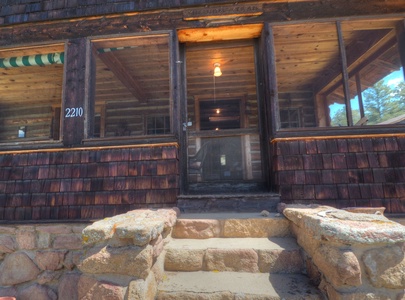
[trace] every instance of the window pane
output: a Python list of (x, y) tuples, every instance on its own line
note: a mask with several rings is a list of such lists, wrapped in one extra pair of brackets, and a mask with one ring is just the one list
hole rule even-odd
[[(147, 134), (165, 134), (170, 133), (170, 91), (169, 68), (169, 40), (167, 35), (146, 36), (114, 39), (93, 42), (96, 54), (96, 78), (95, 109), (101, 116), (100, 137), (127, 136), (139, 136)], [(151, 114), (160, 116), (150, 120), (147, 119)], [(166, 118), (168, 118), (169, 126), (167, 127)]]
[(321, 93), (331, 82), (341, 81), (341, 67), (339, 57), (339, 49), (335, 23), (315, 23), (311, 24), (273, 26), (278, 92), (278, 97), (280, 113), (280, 128), (327, 126), (328, 124), (329, 114), (325, 105), (325, 95)]
[(368, 22), (356, 21), (347, 21), (342, 23), (342, 31), (345, 45), (347, 61), (347, 69), (349, 77), (348, 85), (349, 89), (350, 107), (351, 116), (348, 116), (344, 105), (344, 98), (343, 85), (338, 83), (333, 86), (333, 91), (327, 94), (328, 104), (330, 109), (331, 125), (336, 126), (346, 126), (350, 117), (354, 126), (396, 124), (400, 123), (404, 108), (404, 100), (402, 92), (404, 86), (403, 73), (398, 48), (396, 32), (396, 25), (395, 21), (387, 22), (375, 20), (371, 30)]
[(9, 50), (0, 50), (0, 57), (0, 142), (6, 142), (18, 140), (38, 140), (59, 139), (60, 114), (63, 74), (63, 58), (64, 44), (32, 47), (29, 49)]

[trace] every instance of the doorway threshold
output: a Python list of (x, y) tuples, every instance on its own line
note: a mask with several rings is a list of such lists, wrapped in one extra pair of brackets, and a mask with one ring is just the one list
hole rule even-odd
[(228, 194), (224, 193), (218, 194), (197, 194), (179, 195), (177, 198), (177, 207), (184, 213), (207, 212), (260, 212), (264, 210), (271, 212), (276, 212), (278, 203), (280, 203), (280, 195), (272, 192), (263, 192), (261, 193), (234, 193)]
[(186, 194), (190, 195), (219, 194), (238, 194), (267, 193), (268, 189), (264, 182), (259, 182), (237, 181), (219, 181), (215, 182), (213, 181), (211, 182), (202, 182), (189, 184), (188, 192)]

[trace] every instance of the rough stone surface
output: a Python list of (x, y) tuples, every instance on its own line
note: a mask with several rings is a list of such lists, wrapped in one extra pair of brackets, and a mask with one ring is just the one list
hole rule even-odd
[(338, 300), (392, 300), (396, 300), (392, 293), (386, 292), (380, 292), (372, 290), (363, 290), (359, 289), (351, 292), (347, 291), (348, 292), (343, 292), (337, 291), (334, 287), (324, 281), (319, 286), (320, 290), (324, 291), (325, 295), (327, 295), (327, 299)]
[(259, 264), (259, 270), (263, 273), (267, 272), (274, 273), (299, 273), (303, 268), (303, 261), (299, 249), (290, 251), (282, 250), (258, 250)]
[(135, 247), (127, 247), (115, 248), (107, 246), (100, 248), (92, 248), (86, 253), (78, 267), (83, 273), (98, 274), (117, 274), (133, 276), (137, 278), (145, 279), (149, 273), (153, 260), (153, 250), (151, 246), (145, 248)]
[(30, 250), (31, 250), (36, 248), (36, 234), (35, 230), (30, 226), (28, 227), (23, 227), (19, 228), (16, 233), (16, 239), (19, 249)]
[(13, 227), (7, 226), (1, 226), (0, 224), (0, 234), (5, 234), (14, 235), (16, 231), (17, 230)]
[(141, 279), (135, 280), (131, 282), (130, 283), (128, 289), (128, 299), (133, 300), (138, 300), (155, 299), (155, 298), (157, 291), (157, 283), (153, 272), (151, 272), (147, 278), (145, 280)]
[(58, 299), (58, 298), (55, 292), (49, 288), (38, 284), (34, 284), (24, 289), (18, 294), (18, 299), (21, 300), (34, 300), (32, 299), (39, 300), (54, 300)]
[(42, 249), (49, 248), (51, 244), (51, 234), (46, 232), (38, 232), (37, 240), (37, 244), (38, 248)]
[(0, 235), (0, 253), (11, 253), (15, 251), (16, 247), (16, 243), (11, 235)]
[(357, 258), (353, 252), (346, 250), (341, 250), (337, 248), (323, 245), (319, 248), (317, 252), (313, 254), (313, 260), (316, 265), (328, 280), (330, 282), (336, 287), (347, 286), (360, 286), (362, 283), (360, 266)]
[(68, 251), (65, 257), (63, 264), (63, 266), (69, 270), (71, 270), (80, 263), (81, 255), (82, 257), (83, 253), (82, 251)]
[(78, 299), (83, 300), (105, 299), (112, 300), (123, 300), (127, 289), (121, 286), (106, 282), (101, 281), (97, 281), (96, 279), (86, 276), (81, 276), (78, 282), (77, 290), (78, 292)]
[(382, 215), (357, 213), (356, 214), (326, 206), (319, 206), (315, 205), (307, 206), (296, 206), (290, 205), (283, 212), (286, 217), (299, 227), (304, 229), (316, 239), (346, 245), (366, 245), (382, 243), (393, 244), (400, 242), (405, 242), (405, 232), (404, 227), (397, 223), (389, 220)]
[(8, 254), (0, 266), (0, 286), (9, 286), (29, 281), (35, 279), (40, 272), (39, 268), (35, 264), (25, 253), (19, 252)]
[(107, 243), (109, 240), (120, 239), (126, 240), (131, 238), (133, 245), (143, 246), (147, 244), (152, 240), (156, 239), (165, 229), (175, 223), (177, 216), (176, 210), (170, 209), (160, 209), (156, 211), (140, 209), (124, 214), (98, 221), (87, 227), (83, 231), (82, 236), (83, 242), (87, 245), (98, 243)]
[(15, 297), (17, 296), (17, 292), (16, 288), (12, 287), (8, 287), (4, 288), (0, 288), (0, 297)]
[(47, 233), (52, 234), (67, 234), (72, 233), (72, 230), (70, 226), (64, 225), (60, 225), (54, 224), (56, 225), (48, 226), (38, 226), (36, 230), (39, 232)]
[(367, 251), (363, 256), (362, 259), (366, 268), (366, 271), (373, 285), (378, 288), (405, 289), (405, 244), (397, 245), (380, 249), (375, 249)]
[(53, 244), (53, 248), (58, 249), (67, 249), (71, 250), (78, 249), (82, 249), (82, 241), (80, 235), (76, 234), (60, 234), (55, 237)]
[(316, 239), (311, 235), (310, 235), (303, 229), (294, 224), (291, 224), (291, 229), (295, 236), (296, 236), (297, 242), (299, 245), (309, 253), (315, 253), (318, 248), (319, 248), (321, 244), (320, 240)]
[(163, 250), (164, 246), (164, 241), (162, 235), (159, 235), (156, 239), (150, 242), (150, 243), (153, 248), (153, 257), (156, 258), (160, 255)]
[(203, 264), (204, 250), (196, 250), (190, 251), (187, 249), (170, 249), (166, 251), (165, 260), (165, 270), (172, 271), (197, 271), (203, 269)]
[(78, 300), (78, 284), (80, 279), (80, 275), (75, 273), (70, 273), (63, 275), (60, 280), (58, 287), (58, 296), (59, 296), (58, 300)]
[(152, 271), (154, 274), (154, 276), (157, 282), (161, 282), (164, 279), (165, 275), (164, 263), (165, 259), (166, 251), (164, 250), (161, 254), (156, 260), (151, 269), (151, 273)]
[(278, 220), (267, 218), (261, 219), (229, 219), (224, 221), (223, 230), (223, 237), (235, 238), (252, 237), (258, 238), (263, 237), (277, 237), (288, 236), (290, 233), (288, 220), (283, 218)]
[(36, 254), (35, 261), (38, 267), (43, 270), (52, 270), (54, 271), (62, 268), (63, 266), (64, 259), (67, 251), (38, 251)]
[(218, 237), (221, 235), (221, 224), (219, 220), (208, 220), (200, 219), (196, 220), (190, 219), (178, 219), (176, 225), (173, 229), (172, 236), (175, 238), (185, 238), (202, 239)]
[(37, 278), (37, 283), (41, 285), (47, 284), (51, 282), (56, 281), (59, 279), (62, 274), (62, 271), (43, 271)]
[(211, 271), (224, 271), (247, 272), (259, 272), (258, 263), (258, 256), (256, 252), (252, 249), (207, 249), (205, 255), (205, 269)]

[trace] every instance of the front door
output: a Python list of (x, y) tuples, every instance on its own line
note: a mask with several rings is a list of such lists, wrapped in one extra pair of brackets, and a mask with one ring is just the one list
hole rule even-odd
[(188, 156), (187, 177), (189, 193), (194, 191), (210, 193), (220, 193), (228, 187), (227, 191), (236, 192), (241, 188), (245, 190), (247, 186), (258, 187), (263, 185), (261, 150), (258, 119), (258, 98), (256, 86), (255, 52), (253, 40), (243, 40), (238, 41), (215, 43), (199, 43), (186, 46), (187, 112), (187, 128)]

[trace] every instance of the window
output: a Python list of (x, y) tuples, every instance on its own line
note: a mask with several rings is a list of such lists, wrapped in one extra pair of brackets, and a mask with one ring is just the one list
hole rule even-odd
[(95, 112), (101, 112), (101, 118), (96, 116), (94, 121), (95, 125), (94, 137), (116, 137), (153, 135), (170, 133), (170, 110), (171, 104), (169, 66), (169, 39), (166, 33), (147, 36), (124, 37), (98, 40), (93, 41), (96, 65)]
[(147, 134), (150, 135), (166, 134), (170, 133), (170, 117), (168, 116), (148, 116), (147, 119)]
[[(373, 26), (368, 26), (372, 22), (351, 21), (288, 25), (278, 25), (273, 27), (276, 62), (277, 88), (277, 100), (279, 105), (280, 119), (280, 130), (297, 127), (354, 126), (400, 124), (405, 118), (405, 91), (404, 74), (398, 49), (398, 41), (397, 20), (373, 20)], [(342, 60), (345, 56), (345, 73), (342, 67)], [(345, 49), (345, 53), (340, 53), (341, 46)], [(301, 111), (296, 110), (301, 107)]]
[(64, 44), (56, 45), (36, 46), (28, 48), (19, 48), (18, 50), (8, 49), (0, 50), (0, 142), (9, 142), (25, 140), (42, 140), (59, 139), (61, 97), (62, 93), (63, 70), (64, 54)]
[(300, 114), (299, 109), (280, 109), (280, 120), (281, 128), (296, 128), (301, 127), (300, 122)]

